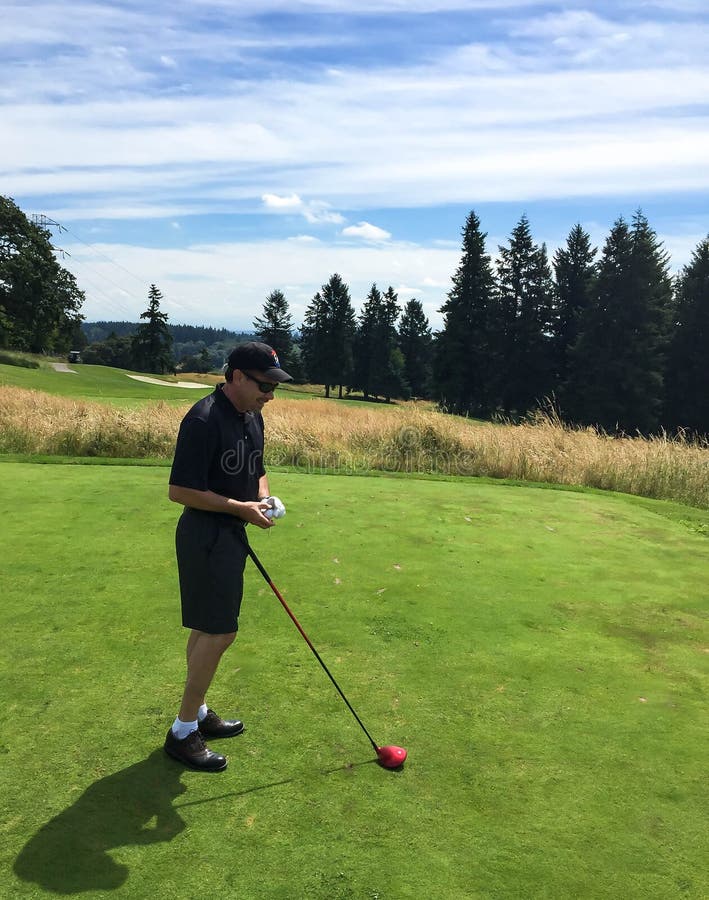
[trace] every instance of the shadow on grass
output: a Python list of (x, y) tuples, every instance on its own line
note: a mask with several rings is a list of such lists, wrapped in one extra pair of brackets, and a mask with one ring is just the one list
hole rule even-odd
[[(170, 841), (187, 827), (177, 811), (183, 808), (239, 797), (292, 783), (296, 779), (291, 778), (275, 781), (216, 796), (178, 803), (173, 802), (188, 790), (179, 780), (186, 769), (166, 758), (162, 749), (156, 749), (146, 759), (95, 782), (69, 807), (41, 827), (20, 852), (14, 864), (14, 874), (23, 881), (36, 884), (45, 890), (60, 894), (115, 890), (125, 883), (130, 873), (128, 866), (113, 861), (109, 853), (112, 849), (132, 845), (141, 846)], [(328, 776), (375, 763), (372, 759), (320, 771), (319, 776)]]
[[(255, 793), (290, 784), (298, 779), (293, 778), (289, 778), (254, 786), (238, 791), (230, 792), (212, 797), (208, 797), (182, 803), (175, 805), (174, 809), (178, 809), (215, 802), (225, 799), (233, 799), (242, 797)], [(328, 770), (322, 770), (317, 774), (326, 776), (342, 772), (350, 771), (360, 766), (369, 765), (377, 761), (373, 760), (369, 760), (356, 763), (351, 763)]]
[(20, 852), (14, 864), (14, 872), (21, 880), (37, 884), (46, 890), (61, 894), (116, 889), (125, 882), (129, 874), (128, 867), (113, 861), (108, 851), (121, 846), (168, 842), (184, 830), (185, 824), (173, 807), (173, 801), (187, 790), (179, 781), (184, 769), (166, 758), (162, 749), (158, 749), (145, 759), (95, 782), (69, 807), (40, 828)]

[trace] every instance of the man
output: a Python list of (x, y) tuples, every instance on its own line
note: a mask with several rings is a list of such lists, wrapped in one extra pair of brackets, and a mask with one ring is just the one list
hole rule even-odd
[(241, 721), (224, 721), (206, 705), (206, 696), (222, 655), (236, 637), (243, 585), (243, 573), (246, 559), (245, 524), (267, 529), (275, 524), (265, 513), (270, 508), (269, 485), (263, 462), (264, 439), (262, 410), (280, 383), (293, 380), (281, 367), (274, 349), (258, 341), (238, 345), (229, 356), (225, 373), (226, 381), (192, 407), (181, 422), (170, 479), (169, 499), (185, 506), (176, 528), (176, 548), (179, 576), (183, 625), (190, 629), (187, 645), (187, 677), (179, 713), (165, 739), (165, 752), (192, 768), (208, 771), (220, 771), (227, 767), (227, 758), (208, 749), (204, 739), (236, 736), (245, 729)]

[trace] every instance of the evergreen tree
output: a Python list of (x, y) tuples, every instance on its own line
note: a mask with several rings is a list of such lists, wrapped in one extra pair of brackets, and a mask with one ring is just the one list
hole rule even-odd
[(563, 396), (563, 387), (568, 379), (571, 349), (577, 341), (580, 320), (590, 302), (596, 271), (594, 260), (597, 250), (591, 247), (590, 237), (579, 223), (572, 228), (567, 239), (566, 247), (558, 249), (553, 259), (558, 308), (556, 332), (555, 374), (559, 392)]
[(396, 324), (401, 312), (397, 295), (392, 286), (383, 294), (375, 346), (375, 364), (373, 372), (373, 390), (376, 396), (383, 396), (388, 403), (392, 397), (408, 398), (410, 392), (404, 371), (405, 366), (403, 354), (398, 346), (398, 338)]
[(684, 267), (677, 281), (674, 321), (668, 357), (666, 392), (665, 423), (671, 428), (686, 428), (696, 435), (709, 436), (709, 236), (696, 247), (688, 266)]
[(439, 311), (444, 315), (443, 329), (437, 336), (434, 348), (434, 387), (436, 396), (443, 406), (452, 412), (461, 414), (488, 415), (497, 405), (495, 364), (498, 357), (499, 322), (490, 258), (485, 252), (485, 233), (480, 232), (480, 221), (472, 210), (464, 224), (461, 261), (452, 279), (453, 285), (448, 294), (448, 298)]
[(497, 270), (497, 287), (501, 312), (504, 380), (501, 392), (503, 408), (507, 413), (518, 416), (527, 412), (554, 391), (554, 333), (557, 327), (554, 291), (545, 245), (534, 245), (527, 216), (523, 216), (513, 230), (508, 247), (501, 247)]
[(621, 216), (614, 224), (604, 244), (590, 302), (579, 318), (577, 341), (570, 347), (569, 360), (570, 367), (566, 393), (566, 413), (576, 422), (587, 425), (599, 425), (612, 432), (623, 416), (621, 355), (624, 349), (618, 345), (625, 338), (619, 328), (619, 312), (631, 289), (632, 237), (627, 223)]
[(353, 345), (356, 328), (355, 314), (350, 297), (349, 288), (336, 272), (322, 288), (322, 297), (328, 309), (329, 319), (328, 340), (326, 346), (328, 373), (327, 381), (332, 385), (338, 385), (338, 397), (342, 398), (343, 386), (350, 383), (353, 367)]
[(325, 384), (326, 396), (330, 396), (330, 387), (336, 384), (339, 388), (339, 395), (341, 399), (343, 386), (350, 383), (353, 370), (353, 343), (356, 330), (355, 314), (351, 302), (349, 290), (339, 274), (335, 273), (316, 295), (306, 311), (302, 332), (301, 345), (309, 378), (314, 382)]
[(580, 319), (579, 336), (571, 354), (570, 397), (572, 401), (568, 412), (576, 421), (599, 426), (608, 431), (651, 433), (658, 428), (664, 392), (663, 381), (673, 288), (668, 273), (667, 256), (643, 214), (639, 210), (633, 220), (632, 228), (621, 218), (616, 221), (604, 246), (591, 302)]
[(397, 342), (396, 322), (400, 313), (397, 295), (390, 285), (383, 296), (374, 283), (362, 308), (359, 325), (355, 338), (353, 374), (351, 386), (362, 390), (366, 399), (370, 395), (386, 397), (387, 401), (393, 396), (408, 396), (408, 387), (405, 382), (403, 357), (398, 349)]
[(262, 317), (255, 319), (253, 323), (256, 333), (257, 339), (266, 343), (277, 351), (281, 365), (290, 375), (293, 364), (293, 325), (289, 310), (289, 306), (286, 298), (280, 290), (273, 290), (267, 298), (264, 305)]
[(316, 384), (325, 383), (327, 397), (329, 397), (330, 384), (326, 383), (327, 367), (325, 348), (328, 323), (327, 318), (327, 309), (320, 292), (316, 292), (305, 312), (304, 320), (301, 330), (300, 349), (308, 380)]
[(287, 370), (293, 379), (294, 384), (304, 384), (308, 380), (300, 341), (294, 339), (291, 350), (291, 354)]
[(351, 388), (362, 391), (366, 400), (369, 396), (373, 389), (373, 375), (376, 364), (376, 339), (383, 303), (382, 296), (375, 283), (373, 283), (362, 307), (354, 342), (353, 371), (351, 382)]
[(411, 298), (405, 306), (399, 325), (398, 336), (399, 346), (404, 358), (404, 376), (414, 397), (429, 397), (431, 389), (433, 339), (430, 326), (420, 301)]
[(131, 346), (134, 364), (139, 371), (162, 373), (174, 371), (174, 362), (172, 354), (172, 337), (167, 325), (168, 315), (160, 310), (160, 301), (163, 295), (153, 283), (149, 291), (149, 302), (147, 310), (140, 314), (140, 318), (146, 320), (144, 324), (140, 325), (131, 338)]
[(64, 353), (68, 350), (76, 326), (83, 318), (79, 311), (85, 299), (74, 277), (57, 262), (51, 243), (51, 234), (47, 229), (32, 223), (10, 198), (0, 197), (0, 315), (0, 344), (32, 352)]

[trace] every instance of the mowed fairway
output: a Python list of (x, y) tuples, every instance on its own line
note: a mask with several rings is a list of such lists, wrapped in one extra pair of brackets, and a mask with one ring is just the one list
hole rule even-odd
[(606, 495), (476, 483), (272, 473), (271, 487), (289, 507), (286, 519), (269, 533), (249, 531), (258, 554), (377, 742), (406, 746), (410, 758), (399, 773), (377, 767), (371, 747), (282, 609), (250, 563), (239, 638), (224, 659), (210, 702), (225, 715), (238, 714), (247, 724), (244, 736), (217, 744), (231, 759), (226, 773), (207, 775), (182, 770), (159, 750), (182, 693), (184, 636), (179, 621), (172, 529), (179, 510), (166, 499), (167, 468), (9, 464), (0, 465), (3, 729), (0, 735), (2, 897), (69, 895), (139, 898), (500, 898), (704, 898), (709, 895), (707, 816), (709, 542), (701, 527), (683, 525), (678, 506)]

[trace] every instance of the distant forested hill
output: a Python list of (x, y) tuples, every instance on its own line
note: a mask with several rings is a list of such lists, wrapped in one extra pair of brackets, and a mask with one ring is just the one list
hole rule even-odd
[[(196, 343), (200, 342), (207, 346), (219, 343), (238, 343), (246, 340), (253, 339), (253, 333), (236, 332), (223, 328), (216, 328), (207, 326), (177, 325), (168, 323), (167, 327), (176, 343)], [(134, 323), (122, 321), (98, 321), (94, 322), (82, 322), (81, 328), (90, 343), (103, 341), (113, 332), (119, 337), (131, 334), (138, 328), (138, 323)]]
[[(192, 371), (220, 370), (230, 351), (237, 343), (254, 339), (254, 333), (235, 332), (228, 329), (167, 323), (167, 327), (173, 339), (172, 350), (175, 362), (181, 368), (185, 366)], [(98, 321), (96, 322), (82, 322), (81, 327), (89, 345), (104, 347), (104, 342), (113, 334), (118, 338), (126, 338), (134, 333), (139, 327), (138, 323), (119, 321)], [(109, 361), (102, 351), (101, 364), (129, 365), (125, 362)]]

